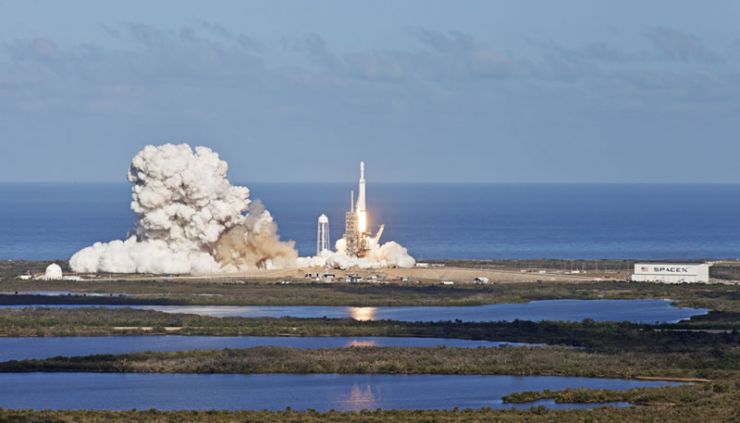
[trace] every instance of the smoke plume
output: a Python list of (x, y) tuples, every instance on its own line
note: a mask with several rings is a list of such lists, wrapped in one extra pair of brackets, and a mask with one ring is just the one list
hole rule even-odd
[(277, 230), (277, 225), (259, 200), (250, 205), (250, 213), (243, 224), (237, 225), (223, 232), (216, 244), (214, 251), (216, 258), (226, 271), (235, 271), (241, 269), (248, 269), (263, 268), (270, 269), (292, 267), (296, 265), (297, 253), (292, 242), (280, 242)]
[(133, 158), (128, 176), (132, 186), (132, 198), (131, 207), (138, 219), (128, 239), (95, 244), (74, 254), (70, 260), (70, 266), (76, 272), (150, 273), (161, 274), (200, 274), (295, 266), (297, 254), (291, 242), (281, 242), (272, 216), (261, 204), (250, 202), (248, 188), (231, 185), (226, 176), (228, 164), (209, 148), (167, 144), (160, 146), (147, 146)]
[(352, 268), (370, 269), (395, 267), (402, 268), (410, 268), (415, 266), (416, 261), (408, 252), (406, 248), (394, 241), (390, 241), (380, 245), (371, 240), (366, 257), (354, 257), (347, 254), (346, 249), (346, 243), (344, 239), (340, 238), (336, 243), (336, 252), (325, 250), (318, 256), (310, 257), (302, 257), (297, 260), (300, 267), (325, 267), (344, 270)]

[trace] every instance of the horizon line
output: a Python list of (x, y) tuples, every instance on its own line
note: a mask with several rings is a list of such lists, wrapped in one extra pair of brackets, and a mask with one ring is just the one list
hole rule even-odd
[[(372, 181), (372, 184), (391, 184), (430, 185), (434, 184), (445, 185), (740, 185), (740, 181), (384, 181)], [(104, 180), (100, 181), (90, 180), (64, 180), (58, 181), (46, 180), (28, 181), (0, 181), (0, 185), (59, 184), (122, 184), (131, 185), (128, 181), (123, 180), (111, 181)], [(231, 184), (348, 184), (355, 184), (356, 180), (338, 181), (274, 181), (258, 180), (244, 181), (236, 179), (230, 179)]]

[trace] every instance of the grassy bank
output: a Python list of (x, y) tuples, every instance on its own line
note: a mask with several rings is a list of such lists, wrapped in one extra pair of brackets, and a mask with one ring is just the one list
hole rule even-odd
[(735, 422), (740, 420), (740, 411), (736, 406), (740, 397), (740, 387), (734, 385), (718, 389), (724, 392), (717, 392), (712, 385), (674, 387), (665, 395), (648, 404), (625, 409), (599, 408), (592, 410), (568, 410), (556, 411), (538, 407), (528, 410), (514, 410), (498, 411), (489, 409), (436, 411), (404, 410), (347, 412), (285, 411), (246, 411), (238, 412), (216, 411), (124, 411), (120, 412), (102, 411), (30, 411), (0, 410), (0, 422), (107, 422), (114, 423), (133, 422), (160, 423), (193, 422), (217, 423), (236, 422), (348, 423), (440, 422), (444, 423), (461, 422), (469, 423), (498, 422), (514, 423), (527, 422), (535, 423), (561, 421), (574, 422), (670, 422), (674, 423), (691, 422)]
[[(0, 290), (10, 294), (0, 295), (0, 304), (126, 304), (231, 305), (331, 305), (354, 306), (420, 306), (475, 305), (505, 303), (516, 303), (548, 299), (654, 299), (671, 298), (680, 305), (709, 308), (720, 311), (740, 311), (740, 289), (733, 285), (682, 284), (678, 285), (622, 282), (536, 283), (504, 283), (488, 285), (458, 285), (454, 286), (398, 284), (294, 283), (290, 285), (282, 285), (272, 282), (219, 283), (184, 281), (25, 281), (12, 279), (0, 282)], [(103, 293), (112, 295), (100, 297), (71, 296), (47, 297), (18, 295), (14, 292), (53, 290), (81, 293)], [(130, 297), (119, 297), (123, 292)]]
[[(714, 258), (688, 260), (684, 259), (635, 260), (623, 259), (506, 259), (429, 259), (419, 258), (417, 261), (457, 267), (487, 269), (501, 269), (505, 270), (516, 269), (543, 270), (551, 271), (566, 270), (578, 270), (590, 272), (603, 272), (628, 273), (632, 271), (635, 263), (642, 262), (657, 262), (702, 263), (708, 261), (714, 261)], [(67, 261), (62, 259), (56, 260), (7, 260), (0, 263), (0, 279), (4, 277), (11, 277), (28, 272), (42, 273), (47, 265), (54, 262), (62, 266), (65, 273), (70, 271)], [(710, 277), (731, 280), (740, 280), (740, 262), (728, 261), (712, 265)]]
[(529, 348), (516, 347), (486, 348), (383, 348), (373, 347), (317, 349), (313, 350), (273, 347), (256, 347), (244, 349), (200, 350), (173, 352), (151, 352), (120, 355), (100, 355), (81, 357), (60, 357), (38, 360), (13, 361), (0, 363), (0, 372), (94, 372), (173, 373), (233, 373), (237, 374), (276, 373), (316, 374), (321, 373), (356, 374), (471, 374), (534, 375), (633, 378), (641, 376), (721, 379), (728, 380), (740, 373), (740, 347), (726, 348), (719, 354), (705, 354), (700, 352), (656, 353), (622, 351), (618, 354), (602, 353), (559, 347)]
[(675, 387), (641, 388), (625, 390), (575, 389), (569, 389), (554, 391), (549, 390), (520, 392), (507, 395), (503, 397), (504, 403), (524, 404), (542, 400), (553, 400), (557, 403), (594, 403), (627, 402), (637, 405), (665, 404), (677, 401), (686, 402), (693, 396), (705, 394), (710, 392), (717, 393), (731, 392), (739, 387), (736, 383), (723, 381), (713, 381), (703, 385), (682, 386), (680, 390)]

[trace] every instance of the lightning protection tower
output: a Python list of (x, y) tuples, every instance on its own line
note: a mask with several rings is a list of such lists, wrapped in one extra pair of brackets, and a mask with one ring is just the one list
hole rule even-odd
[(321, 214), (318, 219), (317, 232), (317, 256), (321, 255), (322, 251), (326, 250), (330, 250), (330, 243), (329, 220), (325, 214)]

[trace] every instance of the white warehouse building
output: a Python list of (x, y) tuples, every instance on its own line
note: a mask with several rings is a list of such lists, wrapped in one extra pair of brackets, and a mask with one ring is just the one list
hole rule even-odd
[(634, 272), (631, 277), (632, 282), (651, 282), (674, 283), (708, 283), (710, 264), (706, 263), (702, 264), (686, 264), (664, 263), (638, 263), (634, 265)]

